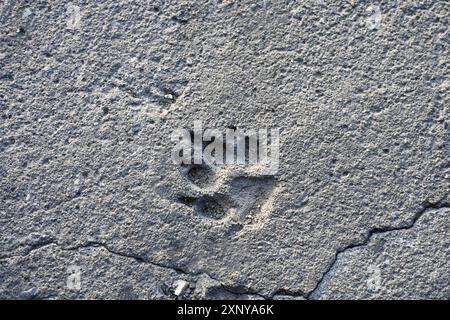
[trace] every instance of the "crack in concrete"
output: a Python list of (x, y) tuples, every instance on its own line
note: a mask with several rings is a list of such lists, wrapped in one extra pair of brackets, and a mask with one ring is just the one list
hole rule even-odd
[(63, 249), (69, 251), (78, 250), (83, 248), (94, 247), (99, 247), (103, 248), (112, 254), (127, 258), (131, 258), (135, 260), (139, 263), (143, 263), (152, 265), (160, 268), (172, 270), (179, 274), (194, 277), (198, 277), (202, 275), (206, 275), (211, 279), (218, 282), (222, 289), (232, 294), (237, 295), (255, 295), (265, 299), (268, 298), (248, 288), (241, 290), (232, 286), (225, 285), (218, 279), (212, 276), (208, 273), (204, 271), (193, 273), (178, 267), (170, 266), (155, 262), (133, 254), (119, 252), (110, 248), (106, 244), (98, 242), (93, 242), (91, 241), (84, 245), (77, 246)]
[(416, 222), (428, 211), (437, 209), (450, 208), (450, 204), (445, 202), (439, 201), (435, 203), (425, 203), (422, 209), (417, 212), (410, 223), (405, 226), (399, 227), (395, 227), (375, 228), (369, 231), (365, 239), (360, 242), (350, 244), (342, 249), (338, 249), (330, 264), (320, 278), (313, 290), (307, 294), (302, 291), (293, 291), (281, 288), (274, 291), (268, 296), (259, 293), (249, 288), (245, 288), (223, 284), (220, 280), (203, 271), (195, 273), (176, 267), (154, 262), (135, 254), (119, 252), (111, 248), (104, 243), (92, 241), (76, 246), (63, 248), (58, 242), (53, 239), (44, 243), (31, 247), (25, 254), (19, 255), (4, 256), (0, 257), (1, 260), (17, 257), (25, 257), (34, 251), (51, 245), (55, 245), (62, 250), (67, 251), (74, 251), (85, 248), (103, 248), (111, 254), (126, 258), (133, 259), (139, 263), (149, 264), (157, 267), (174, 271), (179, 274), (187, 276), (196, 277), (203, 275), (207, 276), (211, 279), (218, 282), (222, 289), (234, 295), (254, 295), (267, 300), (271, 300), (277, 295), (281, 295), (295, 297), (302, 297), (308, 300), (320, 287), (324, 280), (331, 271), (335, 265), (339, 255), (353, 248), (366, 246), (374, 235), (387, 233), (392, 231), (407, 230), (413, 228)]
[(308, 298), (308, 297), (305, 293), (301, 291), (297, 291), (297, 292), (286, 289), (276, 289), (278, 290), (274, 291), (268, 299), (272, 300), (276, 297), (274, 296), (280, 295), (294, 297), (301, 297), (307, 300)]
[(268, 298), (248, 288), (237, 288), (224, 284), (218, 279), (210, 275), (209, 273), (202, 271), (196, 273), (190, 272), (178, 267), (170, 266), (148, 260), (138, 255), (120, 252), (112, 249), (104, 243), (94, 241), (90, 241), (84, 244), (71, 247), (62, 247), (58, 242), (53, 239), (34, 246), (33, 246), (23, 254), (4, 256), (0, 257), (0, 261), (3, 260), (18, 257), (27, 257), (31, 252), (53, 245), (64, 251), (76, 251), (85, 248), (103, 248), (111, 254), (122, 257), (133, 259), (139, 263), (149, 264), (155, 267), (171, 270), (183, 275), (193, 277), (197, 277), (204, 275), (217, 282), (223, 290), (235, 295), (254, 295), (264, 299)]
[(356, 243), (351, 244), (341, 249), (338, 249), (333, 259), (330, 264), (321, 277), (312, 291), (306, 295), (305, 299), (309, 299), (320, 287), (324, 280), (327, 276), (333, 269), (338, 259), (339, 255), (351, 249), (368, 245), (368, 244), (374, 235), (388, 233), (388, 232), (406, 230), (413, 228), (417, 221), (428, 211), (446, 208), (450, 208), (450, 204), (445, 202), (440, 203), (442, 200), (435, 203), (431, 203), (427, 202), (423, 205), (423, 208), (416, 213), (411, 222), (405, 226), (399, 227), (395, 227), (375, 228), (369, 231), (367, 236), (362, 242)]

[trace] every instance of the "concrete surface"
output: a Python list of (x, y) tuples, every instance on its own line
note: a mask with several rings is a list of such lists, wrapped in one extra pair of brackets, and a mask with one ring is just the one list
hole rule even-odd
[[(449, 299), (450, 128), (449, 123), (449, 1), (284, 1), (278, 0), (224, 1), (27, 1), (1, 0), (0, 11), (0, 299), (171, 299), (266, 298), (324, 299), (395, 298)], [(171, 133), (177, 128), (192, 128), (195, 119), (210, 128), (280, 128), (281, 140), (279, 172), (268, 177), (248, 168), (181, 168), (171, 162)], [(238, 221), (222, 217), (236, 208), (244, 218)]]

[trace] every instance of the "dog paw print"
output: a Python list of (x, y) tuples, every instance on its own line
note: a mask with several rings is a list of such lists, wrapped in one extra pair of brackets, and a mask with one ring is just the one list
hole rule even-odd
[(261, 220), (261, 217), (266, 215), (268, 210), (265, 206), (270, 200), (275, 188), (276, 182), (274, 176), (249, 176), (241, 173), (237, 175), (229, 171), (225, 168), (218, 169), (203, 165), (189, 165), (181, 167), (181, 173), (189, 182), (196, 195), (192, 196), (181, 195), (178, 199), (181, 204), (191, 207), (195, 213), (205, 219), (214, 220), (218, 222), (227, 220), (232, 222), (233, 229), (238, 230), (242, 229), (245, 225), (254, 224)]

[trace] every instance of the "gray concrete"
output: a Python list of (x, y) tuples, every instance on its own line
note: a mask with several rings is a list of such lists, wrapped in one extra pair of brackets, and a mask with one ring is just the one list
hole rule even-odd
[[(153, 299), (314, 298), (398, 298), (449, 299), (450, 130), (449, 125), (449, 1), (283, 1), (279, 0), (217, 1), (34, 1), (3, 0), (0, 9), (0, 298), (41, 299), (93, 298), (110, 299), (133, 298)], [(217, 171), (202, 167), (192, 172), (171, 163), (171, 133), (178, 128), (192, 128), (194, 120), (202, 120), (204, 127), (223, 129), (233, 126), (244, 129), (281, 128), (280, 168), (276, 175), (265, 176), (250, 168), (223, 167)], [(67, 284), (72, 266), (81, 268), (79, 289)], [(227, 214), (234, 209), (240, 218), (236, 221)]]
[(450, 208), (437, 210), (428, 210), (411, 228), (378, 232), (372, 236), (368, 243), (349, 249), (339, 254), (332, 268), (311, 296), (311, 298), (328, 299), (397, 299), (401, 298), (412, 299), (450, 299), (450, 274), (442, 270), (450, 270), (450, 261), (448, 251), (450, 243), (449, 231), (450, 221)]

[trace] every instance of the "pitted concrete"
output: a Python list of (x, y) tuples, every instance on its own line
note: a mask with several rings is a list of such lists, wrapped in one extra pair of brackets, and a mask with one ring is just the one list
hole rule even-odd
[[(0, 176), (0, 297), (5, 298), (83, 298), (204, 299), (245, 297), (252, 298), (423, 298), (448, 299), (448, 209), (450, 201), (449, 74), (448, 24), (450, 5), (445, 1), (101, 1), (8, 1), (0, 4)], [(171, 162), (171, 133), (178, 128), (192, 128), (195, 120), (201, 120), (205, 128), (280, 128), (280, 165), (278, 173), (267, 177), (246, 169), (197, 170), (190, 173)], [(68, 286), (69, 266), (81, 266), (81, 289)], [(237, 207), (243, 219), (238, 223), (222, 217)], [(178, 297), (175, 293), (179, 279), (190, 283)], [(378, 251), (374, 243), (383, 238), (386, 245)], [(394, 262), (388, 267), (377, 265), (388, 258)], [(403, 237), (419, 244), (410, 246)], [(381, 280), (372, 276), (381, 272)]]

